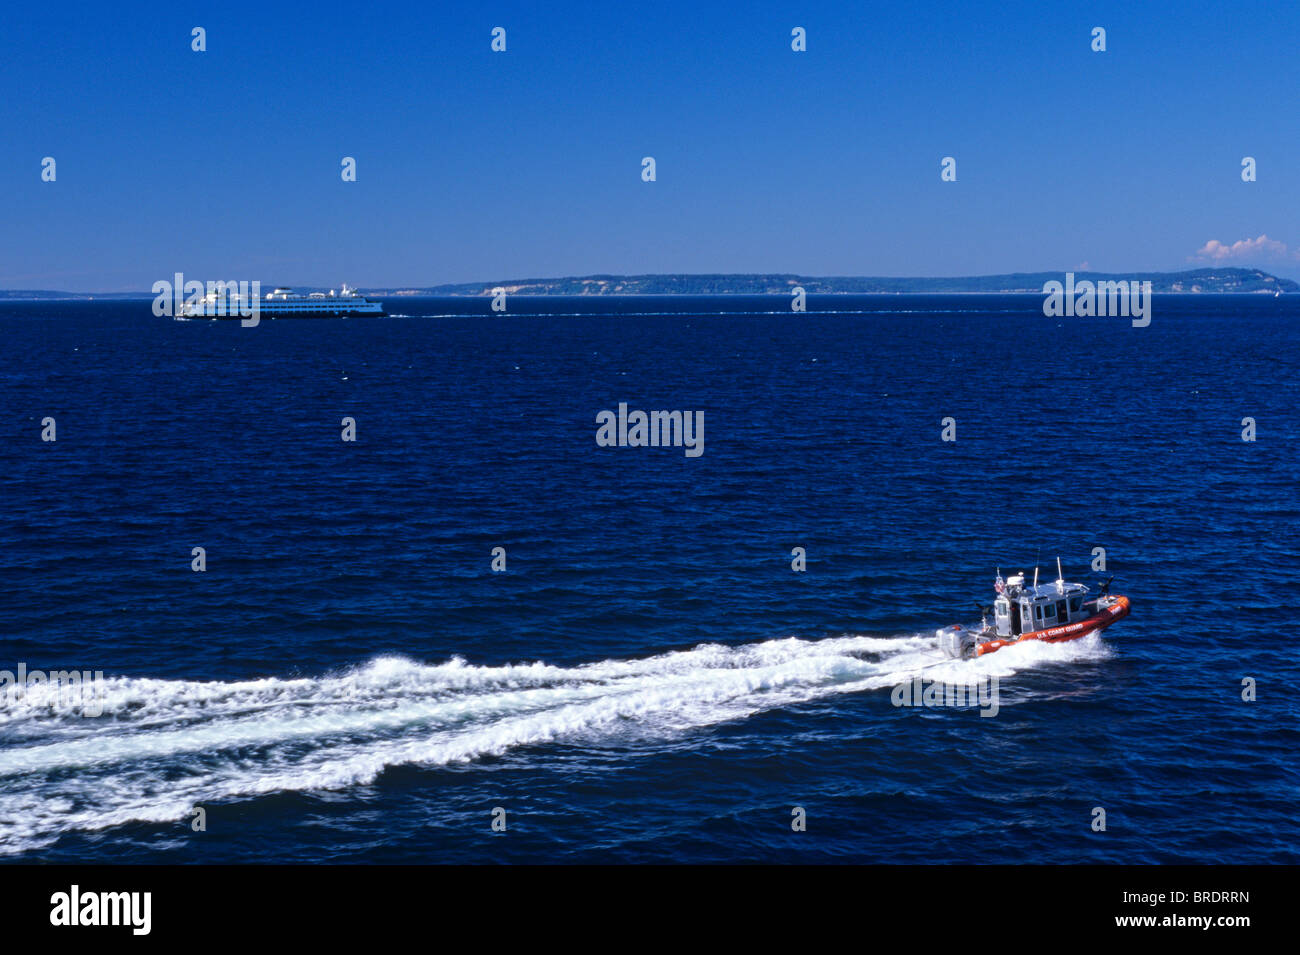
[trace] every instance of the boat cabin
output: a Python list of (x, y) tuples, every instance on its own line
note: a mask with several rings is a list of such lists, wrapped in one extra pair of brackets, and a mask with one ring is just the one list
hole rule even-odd
[(1003, 587), (999, 577), (998, 595), (994, 603), (995, 629), (998, 636), (1011, 637), (1052, 628), (1085, 619), (1096, 609), (1085, 604), (1089, 588), (1082, 584), (1066, 582), (1059, 579), (1050, 583), (1026, 586), (1022, 574), (1009, 578)]

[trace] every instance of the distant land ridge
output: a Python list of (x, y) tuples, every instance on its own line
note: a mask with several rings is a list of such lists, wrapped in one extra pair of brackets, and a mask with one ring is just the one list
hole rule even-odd
[[(1025, 292), (1041, 294), (1046, 281), (1064, 281), (1065, 271), (943, 278), (869, 277), (818, 277), (789, 274), (706, 274), (608, 275), (453, 284), (411, 289), (391, 289), (389, 295), (474, 296), (490, 295), (496, 287), (515, 295), (706, 294), (789, 294), (792, 287), (801, 286), (810, 294), (932, 293), (1002, 293)], [(1171, 273), (1122, 273), (1074, 271), (1075, 281), (1151, 281), (1153, 293), (1300, 293), (1300, 284), (1253, 268), (1205, 268)], [(377, 290), (366, 289), (367, 294), (384, 294)]]
[[(594, 275), (575, 277), (522, 279), (415, 287), (365, 287), (358, 290), (371, 297), (431, 296), (488, 296), (498, 287), (513, 295), (636, 295), (787, 294), (798, 285), (810, 294), (884, 294), (1041, 293), (1046, 281), (1064, 282), (1066, 271), (959, 277), (819, 277), (780, 273), (746, 274), (702, 274)], [(1251, 268), (1203, 268), (1185, 271), (1160, 273), (1074, 271), (1075, 281), (1150, 281), (1153, 293), (1173, 294), (1220, 293), (1300, 293), (1300, 283)], [(82, 293), (41, 290), (0, 290), (0, 300), (61, 300), (153, 298), (150, 292)], [(324, 287), (288, 286), (302, 292), (327, 291)], [(286, 284), (262, 281), (263, 290)]]

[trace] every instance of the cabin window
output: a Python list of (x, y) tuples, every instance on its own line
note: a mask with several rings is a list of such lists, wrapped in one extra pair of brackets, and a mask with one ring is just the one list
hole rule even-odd
[(1080, 596), (1075, 596), (1070, 598), (1069, 603), (1070, 613), (1076, 613), (1081, 609), (1082, 599)]
[(1044, 609), (1044, 615), (1047, 617), (1055, 617), (1056, 613), (1056, 607), (1052, 604), (1048, 604)]
[(1043, 619), (1043, 608), (1040, 604), (1034, 607), (1035, 614), (1035, 618), (1040, 621)]

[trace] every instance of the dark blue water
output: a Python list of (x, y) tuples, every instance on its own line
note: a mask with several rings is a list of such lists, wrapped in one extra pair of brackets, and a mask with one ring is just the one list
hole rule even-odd
[[(1296, 603), (1298, 303), (1286, 297), (1157, 298), (1150, 328), (1119, 319), (1044, 319), (1039, 296), (813, 298), (810, 315), (789, 315), (786, 299), (546, 300), (492, 315), (483, 301), (391, 300), (389, 319), (238, 324), (155, 319), (147, 302), (0, 305), (0, 568), (5, 586), (0, 668), (103, 670), (102, 714), (93, 718), (33, 691), (0, 707), (0, 858), (66, 862), (425, 861), (1300, 862)], [(1098, 639), (1004, 650), (977, 661), (941, 664), (933, 628), (976, 621), (995, 574), (1064, 564), (1067, 578), (1091, 581), (1095, 547), (1135, 612)], [(622, 402), (632, 408), (704, 411), (704, 449), (597, 447), (595, 415)], [(892, 706), (891, 687), (933, 670), (999, 677), (1000, 709)], [(792, 548), (806, 548), (807, 572), (791, 571)], [(206, 548), (206, 572), (191, 571), (192, 548)], [(341, 441), (342, 418), (355, 418), (357, 441)], [(794, 806), (806, 810), (807, 832), (791, 831)], [(957, 441), (939, 440), (946, 416), (956, 419)], [(1242, 701), (1242, 678), (1256, 679), (1258, 699)], [(57, 441), (41, 441), (43, 418), (55, 418)], [(490, 569), (495, 547), (506, 548), (506, 572)], [(192, 831), (194, 806), (206, 809), (206, 832)], [(505, 809), (506, 832), (491, 831), (494, 807)], [(1107, 831), (1093, 832), (1094, 807), (1106, 809)], [(1249, 415), (1259, 439), (1240, 438)]]

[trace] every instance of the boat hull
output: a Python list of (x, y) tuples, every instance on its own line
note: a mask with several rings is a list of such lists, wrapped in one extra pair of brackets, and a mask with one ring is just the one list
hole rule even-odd
[(1108, 606), (1094, 615), (1076, 622), (1025, 634), (1015, 639), (997, 639), (978, 644), (975, 649), (977, 657), (1014, 644), (1032, 640), (1052, 643), (1073, 640), (1104, 629), (1108, 626), (1128, 616), (1131, 608), (1129, 597), (1116, 595)]
[[(258, 319), (297, 318), (328, 318), (373, 316), (384, 317), (385, 313), (381, 306), (367, 307), (363, 306), (352, 308), (341, 306), (329, 308), (301, 309), (278, 309), (263, 305), (258, 312)], [(234, 310), (217, 314), (208, 313), (201, 309), (184, 310), (179, 317), (189, 319), (221, 319), (242, 320), (252, 317), (243, 315)]]

